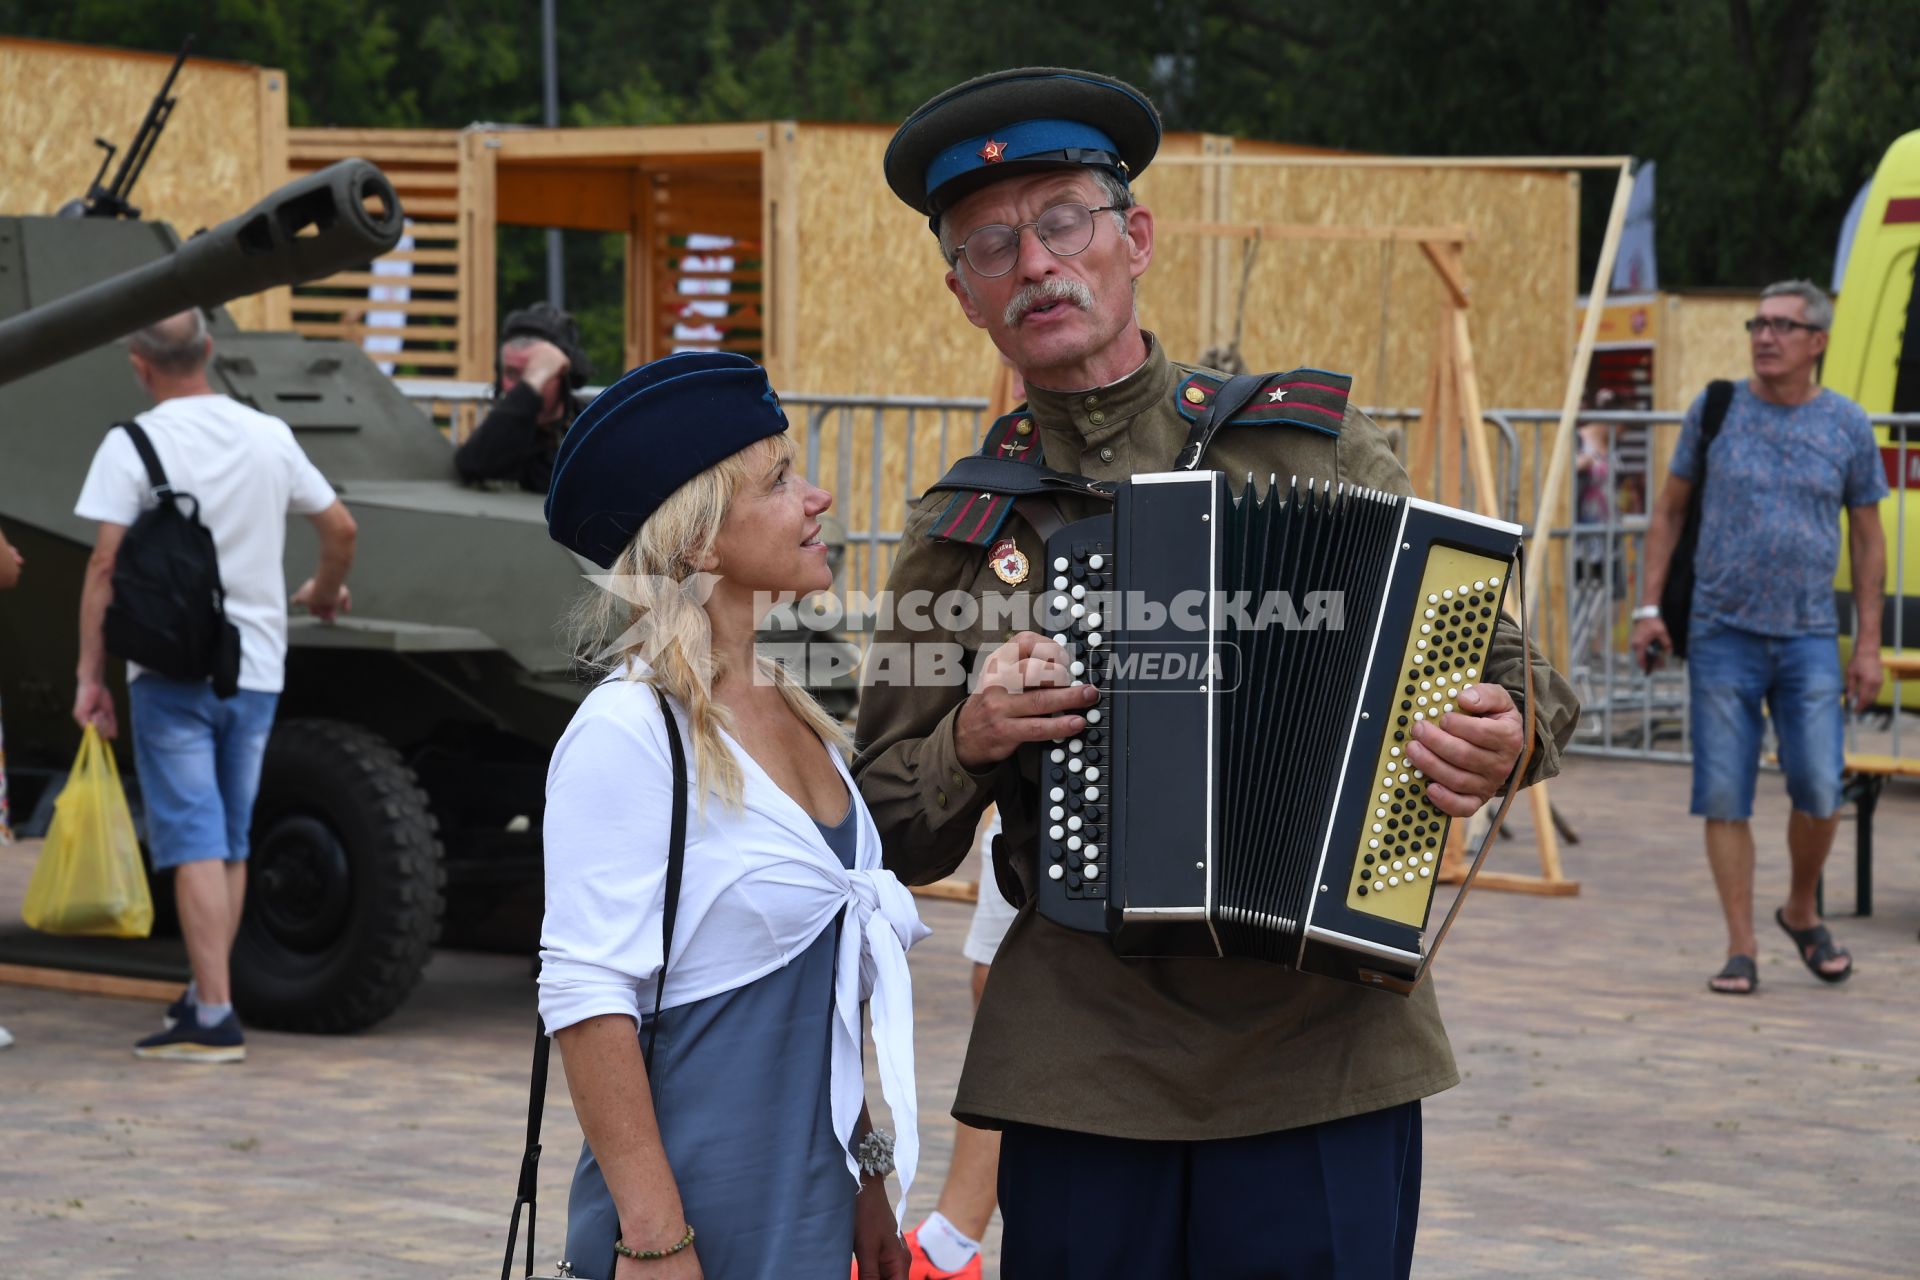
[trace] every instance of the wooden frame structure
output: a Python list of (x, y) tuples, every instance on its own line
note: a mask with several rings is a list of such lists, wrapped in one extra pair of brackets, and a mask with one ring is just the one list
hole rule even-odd
[[(772, 124), (538, 130), (498, 127), (463, 130), (301, 129), (289, 132), (288, 171), (310, 172), (349, 155), (378, 163), (393, 182), (408, 216), (410, 240), (365, 271), (339, 274), (298, 290), (292, 306), (294, 327), (312, 336), (389, 339), (399, 347), (391, 359), (426, 377), (471, 382), (492, 380), (497, 327), (497, 232), (507, 225), (614, 233), (625, 237), (625, 364), (630, 367), (672, 350), (673, 309), (693, 300), (729, 308), (728, 331), (751, 335), (720, 342), (774, 364), (786, 329), (767, 309), (769, 246), (782, 232), (779, 197), (787, 174), (779, 127)], [(733, 241), (725, 266), (708, 254), (703, 265), (687, 265), (686, 236), (704, 233)], [(690, 277), (708, 277), (719, 289), (680, 294)], [(370, 289), (405, 295), (370, 300)]]
[[(1464, 227), (1387, 227), (1170, 222), (1158, 224), (1160, 232), (1251, 240), (1415, 242), (1445, 288), (1438, 313), (1421, 422), (1407, 440), (1408, 472), (1413, 477), (1435, 477), (1434, 500), (1457, 507), (1463, 504), (1460, 482), (1462, 457), (1473, 488), (1473, 506), (1483, 515), (1498, 516), (1494, 472), (1483, 423), (1483, 409), (1474, 362), (1470, 320), (1471, 288), (1462, 253), (1472, 234)], [(1529, 788), (1541, 869), (1539, 877), (1484, 871), (1474, 878), (1477, 886), (1533, 893), (1577, 894), (1579, 883), (1564, 878), (1545, 783)], [(1451, 823), (1440, 878), (1444, 883), (1464, 879), (1465, 822)], [(1583, 368), (1577, 385), (1584, 386)], [(1584, 350), (1591, 355), (1590, 337)]]

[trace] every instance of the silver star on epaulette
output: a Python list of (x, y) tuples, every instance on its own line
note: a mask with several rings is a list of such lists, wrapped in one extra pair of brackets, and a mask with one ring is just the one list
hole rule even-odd
[(1270, 402), (1282, 402), (1287, 392), (1285, 388), (1279, 388), (1274, 390), (1270, 394)]

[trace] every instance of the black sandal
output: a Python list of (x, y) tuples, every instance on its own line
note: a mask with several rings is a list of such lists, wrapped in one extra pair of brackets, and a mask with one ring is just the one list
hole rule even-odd
[[(1744, 955), (1729, 956), (1721, 971), (1708, 980), (1708, 989), (1717, 994), (1741, 996), (1753, 994), (1757, 989), (1759, 980), (1754, 958)], [(1713, 985), (1721, 980), (1744, 980), (1749, 985), (1744, 989)]]
[[(1830, 984), (1846, 981), (1853, 972), (1852, 958), (1849, 952), (1835, 943), (1823, 922), (1805, 929), (1795, 929), (1785, 921), (1783, 909), (1776, 909), (1775, 918), (1777, 923), (1793, 939), (1798, 954), (1806, 968), (1817, 978)], [(1837, 972), (1826, 971), (1820, 965), (1835, 958), (1848, 959), (1848, 967)]]

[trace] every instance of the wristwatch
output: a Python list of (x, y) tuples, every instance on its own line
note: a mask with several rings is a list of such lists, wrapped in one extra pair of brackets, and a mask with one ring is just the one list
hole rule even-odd
[(1661, 617), (1661, 609), (1659, 605), (1643, 605), (1634, 609), (1630, 616), (1633, 621), (1656, 619)]

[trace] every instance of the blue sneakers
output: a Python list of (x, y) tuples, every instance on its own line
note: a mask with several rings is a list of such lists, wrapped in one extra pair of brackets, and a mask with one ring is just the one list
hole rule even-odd
[(246, 1054), (244, 1036), (237, 1016), (231, 1013), (215, 1026), (202, 1028), (190, 1012), (172, 1027), (139, 1041), (134, 1048), (134, 1055), (141, 1059), (219, 1063), (244, 1061)]
[(180, 1023), (190, 1019), (193, 1015), (194, 1005), (189, 996), (187, 991), (183, 990), (181, 996), (168, 1006), (163, 1016), (163, 1028), (170, 1030)]

